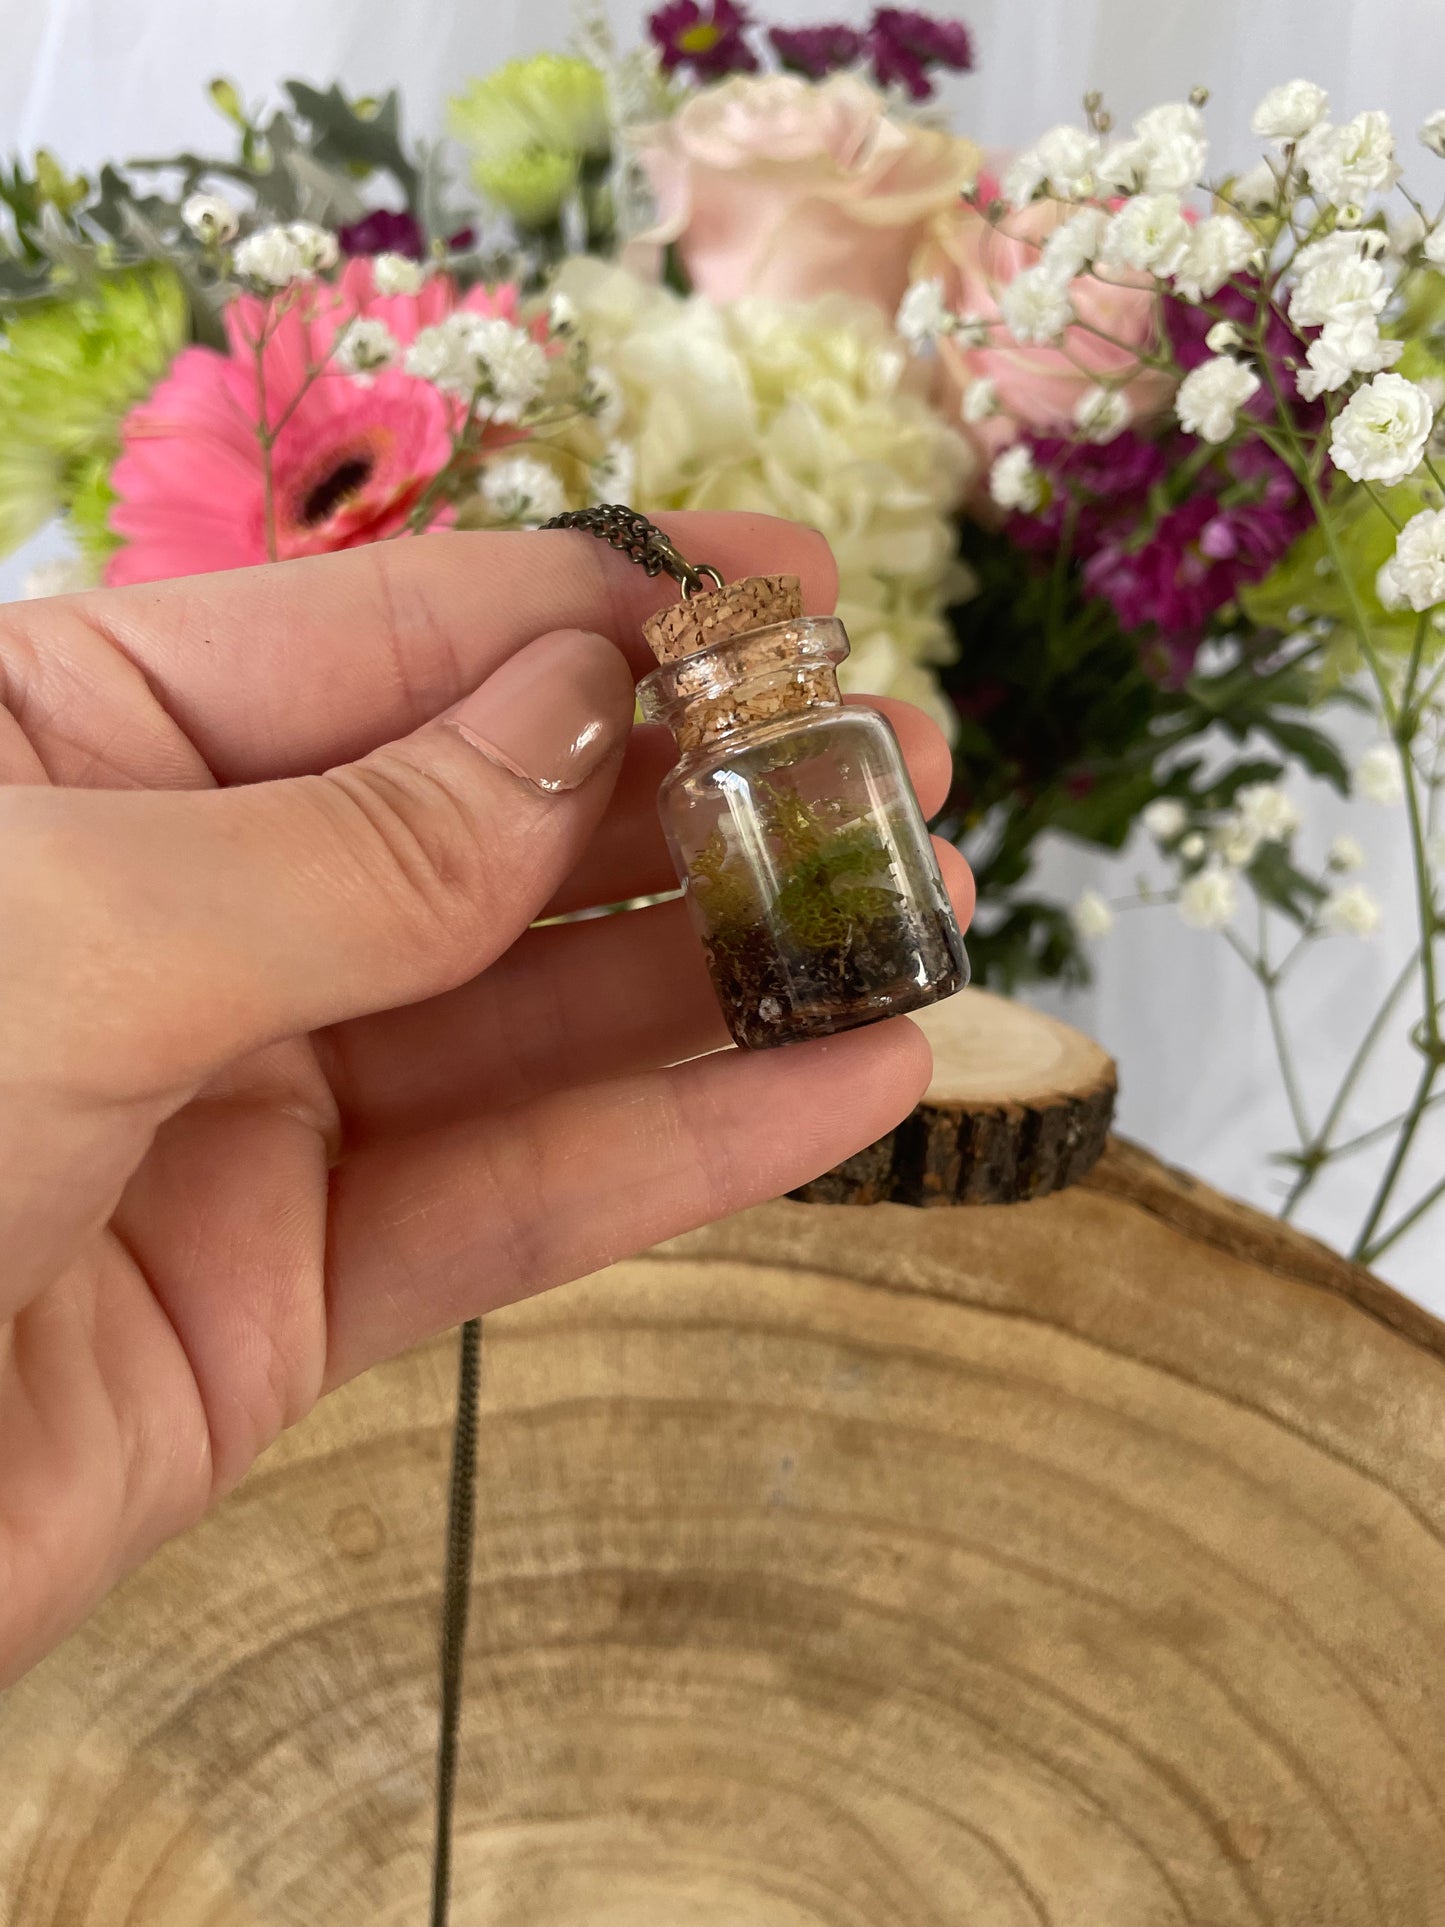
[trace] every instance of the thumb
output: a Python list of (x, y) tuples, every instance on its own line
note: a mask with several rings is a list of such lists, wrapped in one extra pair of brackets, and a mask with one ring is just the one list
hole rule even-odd
[(129, 1098), (192, 1084), (245, 1050), (352, 1016), (437, 994), (485, 968), (528, 925), (575, 863), (605, 808), (631, 725), (635, 691), (624, 657), (603, 637), (572, 629), (545, 635), (512, 656), (454, 710), (408, 737), (325, 774), (213, 792), (114, 792), (24, 789), (4, 794), (4, 827), (10, 853), (5, 978), (24, 960), (21, 1001), (36, 1005), (31, 1048), (44, 1057), (42, 1081)]

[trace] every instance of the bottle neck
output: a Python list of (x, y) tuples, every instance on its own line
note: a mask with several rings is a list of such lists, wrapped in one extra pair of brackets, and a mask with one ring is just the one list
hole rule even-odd
[(668, 724), (683, 755), (699, 752), (811, 710), (837, 708), (841, 701), (836, 669), (850, 648), (844, 628), (835, 618), (800, 618), (745, 633), (654, 670), (638, 687), (644, 719)]

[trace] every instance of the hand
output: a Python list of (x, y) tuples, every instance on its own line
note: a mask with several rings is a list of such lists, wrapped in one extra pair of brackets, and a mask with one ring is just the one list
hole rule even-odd
[[(906, 1020), (778, 1053), (706, 1055), (727, 1038), (681, 903), (532, 930), (539, 916), (673, 887), (654, 804), (671, 749), (663, 731), (631, 728), (641, 621), (669, 592), (583, 534), (441, 535), (276, 567), (0, 609), (0, 1406), (0, 1680), (45, 1650), (129, 1567), (199, 1514), (331, 1386), (440, 1329), (803, 1182), (893, 1127), (927, 1084), (928, 1046)], [(830, 608), (835, 576), (821, 539), (761, 517), (695, 515), (668, 524), (682, 548), (725, 572), (799, 572), (811, 609)], [(887, 703), (927, 809), (942, 802), (949, 762), (941, 736), (917, 711)], [(944, 871), (966, 915), (972, 886), (951, 850)]]

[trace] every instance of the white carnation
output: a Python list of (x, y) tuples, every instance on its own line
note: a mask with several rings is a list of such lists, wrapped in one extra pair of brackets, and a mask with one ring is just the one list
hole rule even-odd
[(1355, 786), (1365, 799), (1381, 806), (1388, 807), (1399, 804), (1404, 798), (1404, 782), (1398, 754), (1393, 744), (1383, 743), (1372, 746), (1359, 758), (1355, 769)]
[(196, 192), (187, 197), (181, 208), (182, 221), (191, 234), (205, 245), (221, 246), (232, 240), (238, 231), (239, 221), (236, 209), (224, 196), (210, 192)]
[(1075, 317), (1067, 286), (1060, 285), (1041, 264), (1019, 273), (1002, 291), (998, 302), (1001, 319), (1017, 343), (1028, 345), (1042, 345), (1056, 342)]
[(1127, 396), (1120, 389), (1096, 385), (1083, 391), (1073, 411), (1073, 422), (1088, 441), (1097, 444), (1108, 444), (1129, 426), (1133, 414)]
[(1177, 192), (1141, 193), (1126, 202), (1109, 221), (1099, 253), (1101, 265), (1153, 272), (1163, 277), (1174, 273), (1184, 258), (1191, 236)]
[(492, 462), (483, 473), (481, 492), (492, 515), (498, 520), (535, 526), (562, 512), (567, 506), (565, 491), (557, 474), (543, 462), (525, 454)]
[(1197, 186), (1207, 161), (1208, 148), (1201, 112), (1190, 103), (1169, 103), (1150, 110), (1134, 122), (1133, 137), (1113, 147), (1099, 165), (1100, 180), (1127, 193), (1187, 193)]
[(1434, 410), (1422, 388), (1397, 373), (1382, 373), (1356, 391), (1348, 400), (1332, 425), (1329, 453), (1335, 466), (1355, 481), (1375, 481), (1390, 485), (1403, 480), (1418, 468), (1433, 426)]
[(1108, 934), (1113, 929), (1115, 920), (1113, 911), (1107, 902), (1097, 891), (1086, 889), (1080, 894), (1071, 911), (1071, 919), (1079, 936), (1086, 940), (1095, 940)]
[(1043, 244), (1039, 265), (1058, 281), (1069, 282), (1081, 274), (1097, 255), (1109, 218), (1105, 210), (1095, 207), (1086, 207), (1078, 210), (1049, 234)]
[(1146, 830), (1160, 843), (1170, 842), (1184, 831), (1188, 822), (1188, 812), (1184, 804), (1176, 798), (1156, 798), (1142, 811), (1142, 821)]
[(1337, 209), (1362, 209), (1374, 195), (1388, 191), (1398, 179), (1401, 171), (1395, 159), (1395, 142), (1387, 114), (1369, 109), (1340, 127), (1318, 126), (1300, 143), (1299, 152), (1312, 191), (1320, 200)]
[(1427, 149), (1438, 157), (1445, 158), (1445, 110), (1437, 110), (1428, 117), (1418, 130), (1419, 140)]
[(1320, 925), (1328, 931), (1368, 938), (1377, 931), (1381, 922), (1381, 910), (1375, 899), (1362, 884), (1354, 883), (1339, 887), (1326, 898), (1318, 913)]
[(364, 378), (394, 363), (399, 352), (399, 344), (396, 338), (380, 319), (372, 316), (358, 316), (351, 319), (337, 338), (334, 356), (335, 363), (342, 371)]
[(1251, 123), (1252, 131), (1260, 138), (1283, 143), (1297, 141), (1314, 130), (1328, 112), (1329, 101), (1327, 92), (1314, 83), (1304, 80), (1297, 80), (1274, 87), (1265, 95), (1254, 112)]
[(1016, 209), (1028, 204), (1042, 187), (1057, 199), (1078, 199), (1093, 191), (1094, 171), (1103, 145), (1095, 134), (1074, 124), (1062, 124), (1050, 130), (1031, 147), (1021, 151), (1005, 173), (1001, 184), (1004, 197)]
[(995, 505), (1006, 510), (1031, 513), (1041, 505), (1043, 498), (1043, 482), (1034, 464), (1031, 452), (1025, 444), (1018, 442), (1001, 453), (993, 463), (989, 476), (989, 493)]
[(974, 426), (988, 419), (997, 412), (998, 405), (996, 384), (992, 378), (985, 376), (971, 381), (964, 391), (961, 406), (962, 420)]
[(1328, 858), (1329, 867), (1338, 872), (1352, 872), (1365, 867), (1366, 855), (1362, 845), (1354, 836), (1343, 833), (1334, 838), (1329, 847)]
[(895, 324), (898, 333), (914, 352), (933, 346), (940, 336), (948, 332), (952, 318), (945, 301), (942, 279), (935, 277), (915, 282), (908, 288), (898, 309)]
[(1240, 820), (1256, 833), (1260, 842), (1283, 842), (1293, 835), (1300, 825), (1299, 810), (1285, 791), (1276, 784), (1263, 783), (1242, 787), (1234, 801)]
[(1182, 920), (1196, 929), (1220, 929), (1231, 922), (1238, 908), (1238, 885), (1232, 873), (1223, 867), (1210, 864), (1181, 885), (1177, 903)]
[(424, 265), (400, 253), (386, 252), (374, 257), (372, 267), (374, 285), (378, 294), (385, 296), (413, 295), (420, 292), (426, 278)]
[(1243, 270), (1257, 251), (1260, 243), (1252, 231), (1232, 215), (1226, 214), (1205, 219), (1195, 226), (1184, 255), (1174, 275), (1175, 292), (1188, 301), (1196, 302), (1214, 295), (1232, 275)]
[(286, 227), (272, 224), (257, 231), (240, 242), (234, 252), (234, 264), (237, 275), (277, 289), (287, 286), (306, 272), (306, 262), (302, 250)]
[[(1445, 602), (1445, 510), (1423, 510), (1409, 520), (1399, 534), (1394, 555), (1381, 572), (1387, 579), (1387, 592), (1396, 607), (1407, 605), (1417, 612), (1423, 612)], [(1388, 608), (1392, 602), (1382, 593), (1381, 599)]]
[(1190, 371), (1181, 384), (1175, 398), (1175, 410), (1183, 429), (1210, 443), (1223, 443), (1233, 431), (1239, 411), (1260, 388), (1259, 378), (1250, 367), (1230, 356), (1216, 356)]

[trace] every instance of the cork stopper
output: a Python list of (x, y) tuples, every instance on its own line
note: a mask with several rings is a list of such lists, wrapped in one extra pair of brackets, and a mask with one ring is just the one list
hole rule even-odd
[(674, 604), (644, 620), (643, 631), (658, 663), (671, 663), (748, 632), (802, 617), (802, 603), (799, 579), (793, 576), (749, 576)]

